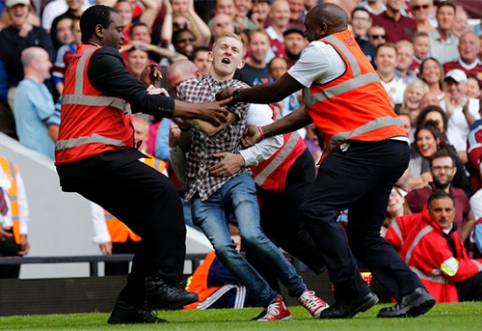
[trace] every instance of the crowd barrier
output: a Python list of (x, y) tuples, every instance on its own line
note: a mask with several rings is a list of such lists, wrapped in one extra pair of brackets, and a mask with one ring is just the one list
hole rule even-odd
[[(98, 312), (106, 313), (111, 311), (116, 298), (126, 281), (125, 276), (107, 276), (99, 277), (99, 263), (112, 262), (131, 261), (134, 255), (93, 255), (91, 256), (37, 257), (9, 258), (0, 258), (0, 264), (44, 264), (67, 263), (88, 263), (90, 267), (90, 277), (34, 279), (0, 279), (0, 316), (47, 314), (60, 314)], [(298, 269), (298, 273), (302, 276), (307, 286), (331, 305), (334, 301), (333, 289), (327, 272), (317, 275), (310, 271)], [(379, 297), (381, 302), (390, 302), (390, 297), (377, 281), (368, 276), (367, 279), (371, 288)], [(186, 254), (186, 262), (191, 263), (191, 270), (195, 270), (204, 258), (206, 254)], [(299, 305), (295, 299), (289, 297), (285, 288), (281, 285), (281, 290), (289, 306)], [(301, 263), (287, 255), (295, 267), (299, 267)], [(185, 278), (190, 275), (186, 273)]]

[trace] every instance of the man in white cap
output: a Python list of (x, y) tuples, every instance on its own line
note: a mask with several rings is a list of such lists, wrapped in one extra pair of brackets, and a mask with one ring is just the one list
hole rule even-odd
[(446, 74), (445, 79), (447, 96), (442, 100), (440, 105), (445, 111), (449, 119), (447, 130), (447, 136), (449, 143), (455, 147), (459, 157), (465, 165), (467, 162), (467, 156), (466, 143), (468, 134), (472, 125), (480, 116), (478, 112), (479, 108), (478, 100), (467, 96), (467, 76), (461, 69), (453, 69)]
[(7, 81), (9, 89), (8, 96), (8, 103), (12, 110), (14, 108), (13, 101), (15, 94), (16, 87), (23, 78), (23, 67), (20, 60), (22, 51), (27, 48), (33, 46), (40, 47), (46, 50), (49, 55), (50, 62), (55, 63), (55, 52), (52, 46), (50, 35), (41, 27), (32, 25), (27, 19), (29, 12), (30, 0), (6, 0), (6, 11), (12, 23), (11, 25), (0, 32), (0, 59), (3, 61), (7, 75)]

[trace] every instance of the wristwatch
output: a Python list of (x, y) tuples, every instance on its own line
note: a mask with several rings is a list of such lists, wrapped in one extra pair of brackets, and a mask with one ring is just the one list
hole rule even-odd
[(241, 89), (237, 89), (233, 91), (232, 95), (233, 97), (233, 101), (239, 101), (241, 98)]

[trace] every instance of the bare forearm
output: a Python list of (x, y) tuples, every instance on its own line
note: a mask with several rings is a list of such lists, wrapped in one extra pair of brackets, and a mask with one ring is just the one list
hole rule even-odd
[(473, 212), (471, 212), (465, 221), (462, 226), (462, 239), (464, 243), (469, 237), (471, 233), (475, 226), (475, 218), (473, 214)]
[(262, 128), (264, 134), (264, 138), (266, 138), (281, 134), (295, 131), (313, 122), (304, 106), (302, 107), (279, 120), (274, 122), (270, 125), (264, 126)]
[(212, 136), (226, 127), (234, 122), (237, 118), (232, 112), (229, 112), (227, 117), (228, 119), (226, 123), (222, 123), (221, 125), (217, 126), (215, 126), (208, 122), (195, 118), (185, 118), (184, 121), (189, 124), (192, 128), (198, 131), (202, 132), (206, 135), (210, 137)]
[(287, 73), (283, 75), (276, 81), (271, 83), (259, 85), (255, 87), (250, 88), (241, 90), (241, 101), (249, 102), (254, 103), (261, 103), (263, 104), (277, 102), (305, 87)]

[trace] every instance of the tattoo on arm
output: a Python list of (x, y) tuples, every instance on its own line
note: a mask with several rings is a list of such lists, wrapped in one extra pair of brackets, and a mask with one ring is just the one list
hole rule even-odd
[(190, 119), (185, 119), (185, 120), (192, 128), (197, 130), (198, 131), (202, 131), (200, 125), (199, 120), (195, 118), (188, 118)]

